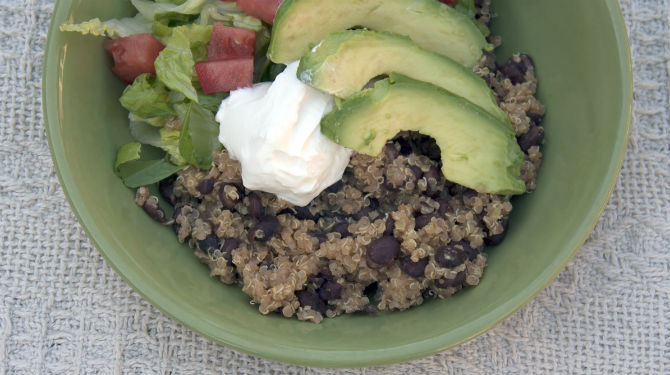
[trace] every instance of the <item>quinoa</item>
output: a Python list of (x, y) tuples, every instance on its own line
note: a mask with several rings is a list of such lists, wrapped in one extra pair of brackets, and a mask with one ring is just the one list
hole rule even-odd
[[(354, 153), (341, 180), (327, 189), (305, 207), (297, 207), (269, 193), (248, 190), (242, 184), (241, 167), (225, 150), (215, 152), (212, 169), (204, 171), (191, 166), (179, 172), (177, 177), (161, 183), (161, 193), (176, 208), (169, 221), (147, 188), (138, 189), (135, 202), (156, 219), (173, 226), (178, 240), (189, 245), (201, 261), (209, 266), (211, 275), (228, 284), (238, 284), (263, 314), (276, 313), (316, 323), (346, 313), (403, 310), (433, 298), (447, 298), (462, 289), (479, 283), (486, 265), (485, 245), (497, 245), (504, 239), (512, 206), (509, 196), (480, 193), (448, 181), (442, 176), (439, 149), (432, 138), (411, 132), (402, 132), (386, 144), (383, 152), (376, 157)], [(496, 66), (494, 54), (486, 53), (475, 70), (491, 87), (500, 106), (508, 115), (525, 156), (521, 169), (521, 177), (529, 192), (535, 190), (537, 173), (542, 157), (540, 149), (544, 133), (540, 125), (545, 109), (535, 97), (537, 82), (532, 61), (528, 55), (515, 54), (504, 66)], [(476, 19), (487, 24), (491, 21), (490, 1), (480, 1)], [(491, 37), (490, 42), (500, 44), (499, 38)]]

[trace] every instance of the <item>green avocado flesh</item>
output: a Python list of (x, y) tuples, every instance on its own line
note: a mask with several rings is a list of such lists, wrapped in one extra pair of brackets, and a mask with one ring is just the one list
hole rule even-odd
[(412, 40), (422, 47), (449, 57), (468, 68), (474, 67), (482, 54), (482, 50), (491, 48), (485, 38), (472, 19), (461, 12), (436, 0), (285, 0), (279, 8), (275, 18), (268, 53), (269, 58), (276, 63), (288, 63), (299, 59), (331, 32), (345, 30), (354, 27), (366, 27), (374, 30), (387, 31), (409, 36)]
[(446, 179), (481, 192), (499, 194), (523, 194), (526, 190), (525, 184), (520, 178), (520, 169), (524, 156), (517, 143), (513, 130), (468, 101), (434, 85), (392, 73), (389, 78), (378, 82), (374, 88), (362, 91), (342, 103), (340, 107), (326, 115), (321, 122), (321, 132), (340, 145), (374, 157), (382, 151), (385, 143), (401, 131), (415, 131), (434, 138), (441, 151), (442, 171)]
[(445, 89), (479, 106), (502, 122), (509, 123), (506, 113), (500, 109), (491, 90), (484, 80), (466, 68), (447, 57), (422, 48), (408, 38), (392, 33), (367, 30), (351, 30), (331, 33), (316, 47), (301, 59), (297, 74), (300, 80), (318, 89), (342, 98), (346, 98), (361, 90), (372, 78), (396, 72), (418, 80), (428, 82)]

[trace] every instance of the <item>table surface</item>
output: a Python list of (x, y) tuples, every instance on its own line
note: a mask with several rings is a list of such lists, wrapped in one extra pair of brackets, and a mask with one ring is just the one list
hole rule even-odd
[(621, 4), (630, 34), (634, 61), (635, 89), (634, 122), (626, 159), (618, 184), (602, 217), (588, 241), (557, 279), (528, 305), (494, 329), (469, 342), (435, 356), (398, 365), (365, 369), (328, 370), (286, 365), (235, 352), (199, 336), (162, 314), (124, 283), (95, 250), (71, 212), (56, 176), (45, 137), (41, 106), (41, 72), (46, 33), (53, 7), (52, 0), (0, 0), (0, 284), (0, 374), (336, 374), (587, 373), (670, 374), (670, 164), (669, 87), (670, 25), (668, 0), (621, 0)]

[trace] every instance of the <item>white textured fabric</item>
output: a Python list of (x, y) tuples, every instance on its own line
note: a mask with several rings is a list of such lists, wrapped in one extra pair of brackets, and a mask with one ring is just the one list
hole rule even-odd
[(0, 374), (291, 374), (551, 374), (670, 374), (670, 102), (669, 83), (670, 29), (668, 0), (621, 0), (631, 37), (635, 69), (635, 122), (623, 171), (607, 209), (589, 240), (560, 276), (527, 306), (490, 332), (444, 353), (408, 363), (371, 369), (327, 370), (285, 365), (234, 352), (200, 337), (157, 311), (122, 281), (93, 248), (71, 212), (56, 178), (44, 133), (41, 110), (40, 76), (46, 32), (53, 5), (51, 0), (0, 0), (0, 293)]

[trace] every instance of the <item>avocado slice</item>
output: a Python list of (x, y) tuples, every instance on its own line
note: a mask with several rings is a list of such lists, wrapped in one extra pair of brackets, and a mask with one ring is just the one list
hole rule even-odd
[(442, 171), (446, 179), (481, 192), (500, 194), (523, 194), (526, 190), (525, 184), (520, 178), (520, 169), (524, 156), (518, 145), (513, 131), (477, 106), (462, 98), (434, 85), (392, 73), (389, 78), (377, 82), (374, 88), (365, 90), (342, 102), (339, 108), (327, 114), (321, 121), (321, 132), (340, 145), (374, 157), (381, 152), (386, 142), (403, 130), (416, 131), (434, 138), (441, 151)]
[(392, 33), (367, 30), (350, 30), (331, 33), (310, 52), (301, 58), (297, 74), (300, 80), (318, 89), (342, 98), (346, 98), (361, 90), (372, 78), (396, 72), (421, 81), (432, 83), (466, 99), (482, 108), (502, 122), (509, 124), (508, 116), (498, 105), (491, 90), (484, 80), (471, 71), (447, 57), (420, 47), (407, 37)]
[(490, 45), (476, 25), (466, 14), (436, 0), (285, 0), (280, 6), (275, 17), (268, 53), (268, 57), (275, 63), (286, 63), (297, 60), (323, 39), (329, 32), (345, 30), (354, 27), (361, 27), (407, 35), (422, 47), (447, 56), (469, 68), (473, 68), (481, 57), (483, 49), (491, 49)]

